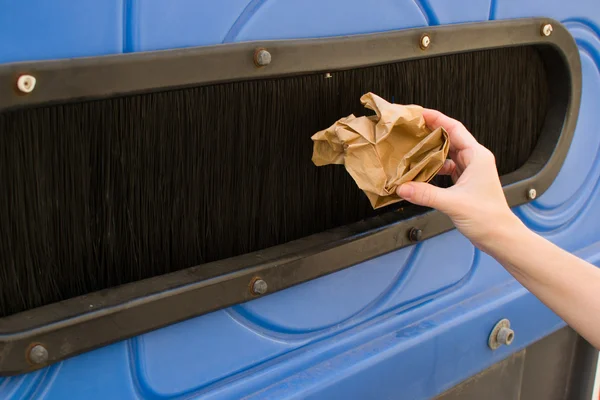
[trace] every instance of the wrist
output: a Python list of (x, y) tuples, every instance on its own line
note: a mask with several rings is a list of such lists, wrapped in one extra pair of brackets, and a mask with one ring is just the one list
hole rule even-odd
[(480, 249), (499, 261), (506, 260), (509, 255), (526, 242), (528, 238), (532, 233), (522, 221), (510, 211), (508, 213), (497, 218), (495, 223), (490, 224), (491, 228), (481, 244)]

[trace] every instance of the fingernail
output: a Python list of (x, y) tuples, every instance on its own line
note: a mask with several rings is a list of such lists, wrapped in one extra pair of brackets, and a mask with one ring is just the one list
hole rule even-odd
[(414, 193), (414, 188), (409, 184), (403, 184), (397, 188), (397, 195), (402, 198), (405, 199), (409, 199)]

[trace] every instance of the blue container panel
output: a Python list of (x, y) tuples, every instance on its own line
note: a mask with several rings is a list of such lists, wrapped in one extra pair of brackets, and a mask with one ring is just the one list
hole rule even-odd
[(56, 1), (34, 0), (0, 0), (0, 63), (20, 61), (91, 56), (121, 53), (123, 48), (123, 33), (124, 9), (122, 0), (64, 0)]
[[(325, 277), (243, 304), (190, 320), (78, 356), (35, 373), (0, 380), (0, 398), (90, 399), (127, 398), (171, 399), (176, 398), (236, 399), (241, 398), (427, 398), (439, 393), (564, 326), (563, 322), (513, 279), (497, 262), (477, 250), (455, 230), (440, 236)], [(600, 105), (600, 5), (596, 0), (550, 1), (406, 0), (350, 1), (233, 0), (229, 2), (178, 0), (105, 0), (5, 1), (0, 1), (0, 62), (71, 57), (162, 49), (260, 39), (300, 38), (343, 35), (432, 25), (538, 16), (552, 17), (565, 23), (579, 45), (583, 72), (583, 91), (580, 116), (572, 145), (563, 169), (550, 189), (536, 201), (514, 210), (527, 224), (557, 244), (600, 266), (600, 137), (597, 133), (596, 115)], [(490, 328), (501, 318), (509, 318), (516, 333), (514, 345), (491, 352), (486, 345)], [(12, 21), (28, 12), (36, 22), (26, 29)]]
[(249, 0), (210, 1), (212, 2), (193, 0), (125, 0), (128, 14), (125, 37), (125, 51), (130, 52), (158, 50), (173, 48), (218, 44), (223, 42), (228, 36), (229, 32), (233, 30), (241, 16), (248, 12)]

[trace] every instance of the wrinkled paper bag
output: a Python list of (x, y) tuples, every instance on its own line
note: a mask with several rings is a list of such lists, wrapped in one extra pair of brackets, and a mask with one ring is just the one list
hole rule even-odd
[(376, 209), (403, 200), (396, 195), (396, 188), (407, 181), (428, 182), (438, 173), (448, 155), (449, 143), (447, 132), (441, 127), (432, 131), (425, 125), (421, 106), (392, 104), (372, 93), (367, 93), (359, 99), (365, 107), (376, 112), (376, 116), (362, 117), (348, 116), (339, 120), (330, 127), (311, 136), (314, 143), (312, 161), (317, 166), (332, 164), (342, 164), (357, 184), (366, 194), (373, 208)]

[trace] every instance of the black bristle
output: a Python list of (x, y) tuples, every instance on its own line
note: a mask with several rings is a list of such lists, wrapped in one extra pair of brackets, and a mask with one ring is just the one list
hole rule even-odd
[(524, 47), (460, 54), (332, 73), (331, 79), (322, 74), (240, 82), (0, 113), (0, 179), (5, 189), (0, 194), (0, 317), (90, 292), (273, 246), (338, 226), (345, 225), (389, 210), (374, 210), (342, 166), (315, 167), (312, 163), (312, 135), (344, 116), (366, 114), (358, 98), (369, 91), (396, 103), (419, 104), (440, 110), (464, 122), (474, 135), (495, 153), (501, 175), (514, 170), (526, 161), (535, 145), (545, 117), (548, 90), (544, 66), (535, 49)]

